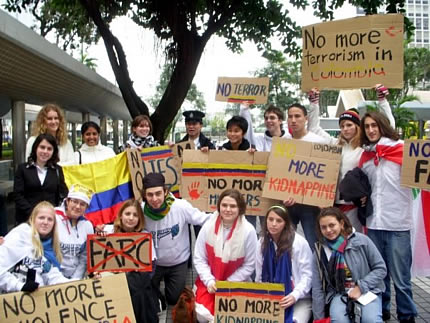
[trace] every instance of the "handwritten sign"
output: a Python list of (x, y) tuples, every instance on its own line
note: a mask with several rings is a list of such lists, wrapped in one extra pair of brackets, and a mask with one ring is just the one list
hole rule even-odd
[(143, 169), (144, 175), (154, 172), (155, 173), (161, 173), (165, 178), (165, 182), (168, 187), (175, 197), (179, 197), (179, 189), (181, 177), (180, 176), (180, 161), (169, 147), (170, 146), (165, 145), (165, 146), (154, 147), (150, 148), (145, 148), (141, 151), (141, 155), (143, 163)]
[(247, 205), (246, 215), (264, 215), (267, 209), (276, 202), (262, 197), (263, 184), (266, 172), (268, 156), (269, 152), (258, 152), (251, 154), (245, 151), (220, 151), (210, 150), (207, 154), (200, 151), (185, 150), (183, 155), (182, 176), (181, 196), (186, 199), (194, 206), (202, 210), (210, 212), (215, 211), (219, 196), (224, 190), (231, 188), (237, 189), (242, 193)]
[(263, 196), (266, 197), (284, 200), (288, 197), (294, 197), (296, 202), (311, 205), (323, 207), (332, 206), (334, 201), (339, 170), (342, 148), (339, 146), (307, 142), (299, 140), (290, 140), (279, 138), (273, 138), (272, 148), (269, 159), (265, 183), (263, 189)]
[(36, 322), (40, 323), (59, 322), (67, 323), (84, 322), (129, 323), (136, 322), (133, 311), (125, 274), (119, 274), (101, 278), (100, 280), (82, 280), (64, 284), (42, 287), (31, 293), (18, 292), (14, 293), (0, 295), (0, 320), (3, 322)]
[(264, 104), (267, 102), (269, 91), (269, 77), (259, 78), (242, 78), (220, 77), (219, 76), (217, 84), (215, 101), (217, 101), (238, 103), (246, 101), (255, 104)]
[(284, 310), (280, 307), (279, 302), (284, 296), (284, 286), (281, 284), (257, 283), (231, 282), (223, 281), (216, 281), (217, 290), (215, 297), (215, 305), (214, 322), (261, 322), (284, 323)]
[(141, 271), (152, 271), (152, 237), (150, 233), (115, 233), (104, 237), (97, 235), (88, 235), (87, 242), (87, 266), (88, 272), (101, 272), (105, 271), (114, 272)]
[(302, 28), (303, 49), (302, 56), (302, 91), (307, 91), (314, 87), (321, 89), (343, 89), (372, 88), (376, 83), (381, 83), (390, 88), (403, 88), (403, 29), (404, 17), (400, 14), (388, 14), (386, 15), (373, 15), (310, 25)]
[(405, 140), (403, 152), (403, 158), (401, 178), (401, 185), (409, 187), (430, 190), (430, 140)]

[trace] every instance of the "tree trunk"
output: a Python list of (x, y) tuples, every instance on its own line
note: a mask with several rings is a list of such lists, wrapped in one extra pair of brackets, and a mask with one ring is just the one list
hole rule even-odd
[(133, 85), (128, 72), (128, 67), (125, 54), (121, 44), (117, 38), (113, 35), (103, 20), (98, 6), (97, 1), (85, 0), (79, 0), (97, 27), (102, 37), (107, 51), (108, 57), (110, 62), (124, 100), (133, 119), (140, 114), (144, 114), (149, 116), (149, 111), (147, 106), (134, 91)]
[(151, 116), (151, 120), (153, 124), (153, 137), (163, 144), (165, 131), (169, 125), (174, 119), (182, 104), (186, 96), (191, 85), (197, 68), (206, 43), (198, 36), (191, 36), (189, 37), (184, 37), (179, 45), (177, 62), (176, 63), (171, 78), (160, 102), (155, 111)]

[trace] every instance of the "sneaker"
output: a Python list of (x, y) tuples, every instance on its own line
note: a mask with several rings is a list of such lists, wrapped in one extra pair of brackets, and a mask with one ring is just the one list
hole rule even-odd
[(390, 320), (391, 316), (391, 315), (390, 311), (387, 311), (383, 310), (382, 315), (382, 317), (383, 321), (387, 321)]

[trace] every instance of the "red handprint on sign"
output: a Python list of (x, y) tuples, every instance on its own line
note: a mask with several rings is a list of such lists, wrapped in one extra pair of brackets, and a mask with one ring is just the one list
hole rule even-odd
[(191, 198), (191, 200), (195, 200), (199, 199), (201, 195), (203, 192), (203, 190), (199, 192), (198, 189), (200, 185), (200, 182), (194, 182), (189, 186), (188, 187), (188, 191), (189, 195)]

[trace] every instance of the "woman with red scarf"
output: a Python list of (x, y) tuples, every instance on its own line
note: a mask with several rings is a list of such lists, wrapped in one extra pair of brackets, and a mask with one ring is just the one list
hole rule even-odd
[(255, 268), (255, 259), (257, 243), (257, 237), (254, 227), (248, 222), (244, 216), (246, 209), (246, 204), (242, 196), (239, 191), (232, 189), (228, 189), (221, 194), (218, 200), (217, 207), (217, 211), (205, 224), (202, 228), (195, 243), (194, 263), (198, 276), (195, 284), (196, 292), (196, 311), (199, 322), (209, 322), (213, 321), (216, 286), (216, 281), (232, 281), (239, 282), (250, 281)]

